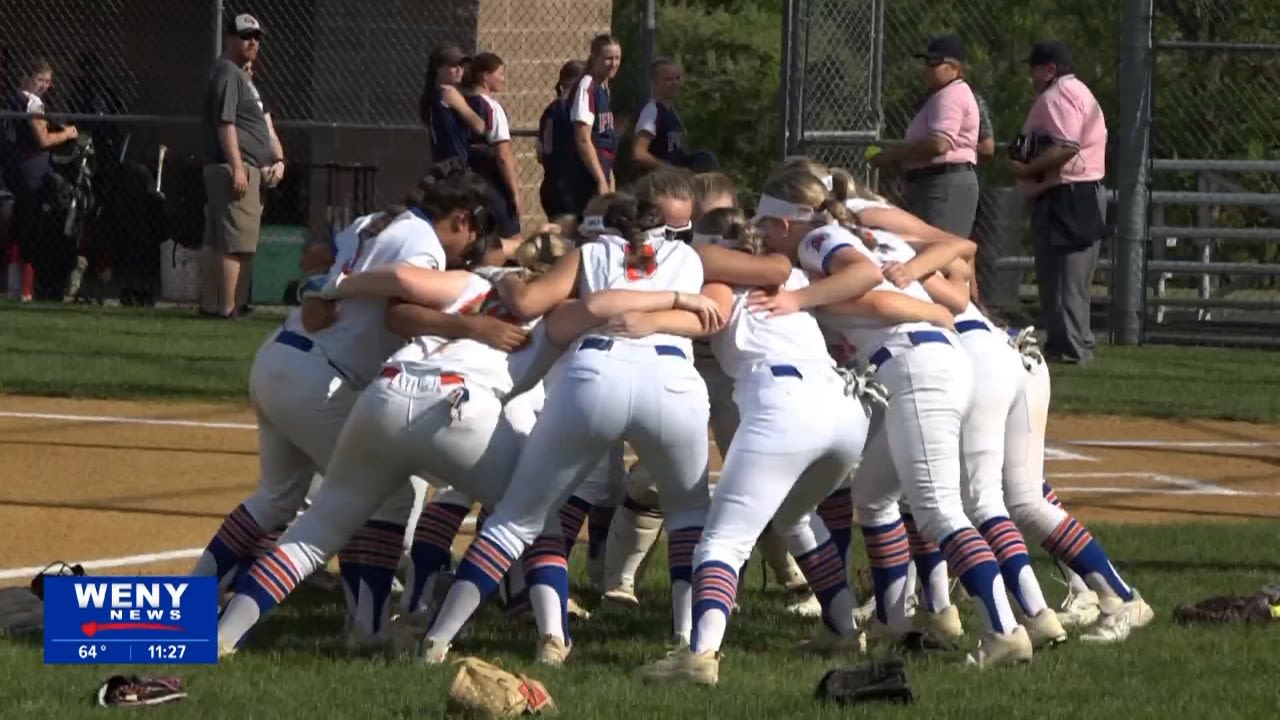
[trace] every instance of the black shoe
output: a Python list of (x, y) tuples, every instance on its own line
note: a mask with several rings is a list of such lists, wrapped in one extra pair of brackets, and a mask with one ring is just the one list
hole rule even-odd
[(201, 307), (198, 311), (198, 317), (206, 319), (231, 320), (239, 319), (239, 314), (234, 311), (229, 314), (223, 314), (221, 313), (208, 311)]

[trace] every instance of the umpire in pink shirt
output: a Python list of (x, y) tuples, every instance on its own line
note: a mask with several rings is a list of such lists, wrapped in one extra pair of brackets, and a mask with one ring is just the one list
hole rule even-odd
[(924, 77), (929, 90), (907, 130), (904, 144), (889, 149), (874, 158), (875, 164), (896, 166), (905, 184), (905, 202), (908, 210), (928, 223), (961, 237), (969, 237), (974, 221), (979, 198), (979, 185), (975, 170), (979, 140), (980, 114), (976, 96), (964, 78), (965, 44), (953, 34), (931, 39), (924, 52), (915, 55), (924, 61)]
[(1104, 186), (1107, 129), (1101, 107), (1088, 87), (1074, 75), (1070, 49), (1061, 42), (1036, 43), (1028, 60), (1032, 82), (1037, 95), (1018, 138), (1011, 149), (1010, 169), (1032, 203), (1031, 224), (1035, 249), (1035, 268), (1042, 313), (1042, 327), (1048, 332), (1044, 352), (1050, 359), (1070, 363), (1088, 363), (1092, 358), (1096, 339), (1090, 328), (1090, 289), (1105, 226), (1106, 198)]

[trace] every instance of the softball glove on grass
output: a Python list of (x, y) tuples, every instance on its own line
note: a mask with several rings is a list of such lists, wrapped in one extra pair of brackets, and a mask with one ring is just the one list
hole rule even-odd
[(454, 662), (459, 668), (448, 692), (447, 708), (449, 714), (472, 718), (510, 718), (525, 715), (548, 715), (557, 713), (557, 707), (543, 684), (527, 676), (508, 672), (497, 666), (474, 657), (466, 657)]
[(913, 702), (914, 696), (907, 679), (905, 662), (901, 657), (890, 656), (883, 659), (871, 662), (852, 668), (835, 669), (828, 672), (819, 683), (814, 694), (817, 700), (847, 705), (870, 701), (888, 701), (906, 704)]
[(180, 700), (188, 696), (182, 689), (181, 679), (176, 677), (150, 677), (133, 675), (129, 676), (117, 675), (109, 678), (98, 688), (96, 695), (96, 704), (103, 707), (155, 705)]
[(1251, 595), (1237, 596), (1225, 595), (1208, 598), (1194, 604), (1178, 606), (1174, 612), (1174, 620), (1183, 624), (1236, 624), (1243, 623), (1268, 624), (1280, 621), (1280, 585), (1270, 585)]

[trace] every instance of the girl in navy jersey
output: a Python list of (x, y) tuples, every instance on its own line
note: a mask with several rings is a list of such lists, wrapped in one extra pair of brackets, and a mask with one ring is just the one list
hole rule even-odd
[(686, 158), (684, 146), (684, 126), (673, 104), (681, 92), (683, 81), (683, 71), (680, 65), (666, 58), (654, 61), (649, 70), (651, 100), (643, 108), (636, 123), (633, 144), (633, 156), (636, 164), (644, 171), (654, 170), (666, 165), (684, 166)]
[(467, 163), (470, 132), (485, 133), (485, 121), (470, 108), (456, 86), (462, 81), (469, 60), (456, 45), (446, 44), (435, 49), (429, 59), (425, 86), (419, 101), (419, 117), (429, 130), (432, 162), (438, 162), (455, 158)]
[(484, 122), (484, 130), (473, 137), (469, 153), (471, 169), (485, 179), (492, 188), (491, 201), (500, 236), (505, 239), (520, 236), (520, 220), (522, 208), (518, 190), (518, 173), (511, 145), (510, 127), (506, 111), (492, 96), (505, 88), (505, 67), (501, 57), (487, 52), (476, 55), (466, 73), (463, 84), (468, 105)]
[(575, 207), (569, 185), (569, 172), (577, 160), (574, 133), (574, 126), (569, 113), (570, 96), (577, 82), (586, 71), (586, 62), (571, 59), (561, 67), (557, 84), (555, 88), (556, 97), (544, 110), (539, 121), (537, 143), (537, 156), (545, 174), (540, 189), (540, 199), (544, 212), (548, 218), (577, 213), (580, 208)]
[(617, 190), (613, 171), (617, 137), (612, 110), (609, 83), (617, 74), (621, 61), (621, 46), (615, 38), (609, 35), (599, 35), (591, 41), (587, 73), (580, 79), (570, 100), (570, 114), (574, 127), (577, 156), (570, 172), (575, 211), (580, 213), (592, 196)]

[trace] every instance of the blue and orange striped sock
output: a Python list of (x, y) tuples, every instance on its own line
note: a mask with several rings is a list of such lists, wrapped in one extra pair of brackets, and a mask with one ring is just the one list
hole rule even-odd
[(347, 596), (349, 612), (356, 628), (371, 636), (378, 634), (389, 615), (391, 588), (403, 549), (405, 526), (390, 522), (370, 520), (348, 542), (338, 554), (340, 574)]
[(1126, 602), (1133, 600), (1133, 591), (1122, 579), (1111, 563), (1105, 551), (1084, 526), (1069, 514), (1042, 545), (1046, 551), (1066, 564), (1086, 581), (1091, 588), (1103, 595), (1115, 596)]
[(258, 607), (260, 617), (265, 616), (290, 594), (303, 578), (296, 565), (284, 549), (277, 547), (255, 561), (247, 572), (239, 576), (234, 583), (234, 593), (252, 598)]
[[(901, 519), (888, 524), (871, 527), (865, 526), (861, 528), (868, 557), (876, 605), (876, 616), (879, 621), (901, 630), (906, 621), (904, 592), (908, 570), (911, 559), (907, 532)], [(889, 613), (893, 610), (891, 623)]]
[(577, 541), (582, 528), (592, 507), (590, 503), (583, 499), (576, 496), (571, 496), (562, 508), (559, 514), (561, 531), (564, 543), (564, 556), (570, 555)]
[(701, 537), (702, 527), (697, 526), (670, 530), (668, 540), (668, 563), (672, 597), (672, 629), (675, 636), (689, 641), (692, 633), (692, 606), (693, 602), (692, 583), (692, 560), (694, 551)]
[(720, 651), (728, 622), (735, 602), (738, 577), (730, 565), (717, 561), (707, 561), (698, 565), (693, 575), (693, 596), (691, 646), (692, 652)]
[(499, 583), (514, 562), (515, 555), (507, 551), (495, 540), (482, 532), (472, 542), (457, 569), (454, 582), (445, 600), (433, 619), (427, 637), (434, 641), (449, 643), (485, 600), (495, 592)]
[(423, 597), (428, 585), (442, 570), (448, 569), (452, 559), (451, 549), (462, 523), (469, 512), (469, 508), (461, 505), (441, 503), (430, 503), (423, 509), (415, 529), (413, 542), (410, 549), (410, 570), (403, 605), (407, 612), (416, 612), (424, 609), (431, 599)]
[(227, 516), (207, 546), (193, 573), (197, 575), (211, 575), (217, 578), (220, 586), (225, 586), (237, 575), (237, 571), (247, 569), (262, 552), (264, 539), (272, 535), (256, 522), (242, 503)]
[(848, 568), (848, 556), (852, 538), (853, 516), (853, 505), (850, 488), (843, 488), (836, 491), (823, 500), (817, 507), (817, 512), (827, 529), (844, 566)]
[(600, 558), (603, 554), (612, 520), (616, 507), (609, 505), (597, 505), (592, 507), (589, 513), (587, 522), (588, 530), (588, 557), (593, 559)]
[(831, 632), (838, 635), (846, 635), (854, 630), (852, 593), (849, 588), (847, 574), (834, 542), (829, 539), (811, 551), (795, 558), (797, 563), (822, 607), (822, 621)]
[(539, 537), (524, 555), (523, 564), (528, 594), (539, 630), (540, 635), (552, 635), (560, 638), (569, 645), (568, 617), (569, 577), (562, 537)]
[[(1091, 591), (1089, 584), (1066, 563), (1060, 559), (1054, 558), (1055, 563), (1061, 575), (1067, 583), (1072, 593), (1081, 594)], [(1066, 514), (1066, 508), (1049, 484), (1043, 483), (1042, 492), (1046, 501)]]
[(1027, 617), (1034, 617), (1047, 608), (1043, 593), (1031, 567), (1030, 560), (1024, 537), (1012, 521), (1006, 517), (994, 517), (982, 524), (978, 529), (991, 548), (997, 560), (1005, 585)]
[(903, 514), (903, 520), (909, 539), (911, 556), (916, 567), (918, 579), (927, 610), (933, 613), (937, 613), (951, 606), (949, 579), (944, 555), (939, 547), (925, 538), (918, 532), (913, 515)]
[(970, 596), (975, 599), (989, 629), (995, 633), (1004, 634), (1014, 631), (1017, 624), (1007, 597), (999, 566), (990, 547), (976, 529), (969, 527), (954, 532), (939, 543), (948, 563), (950, 573), (958, 578)]

